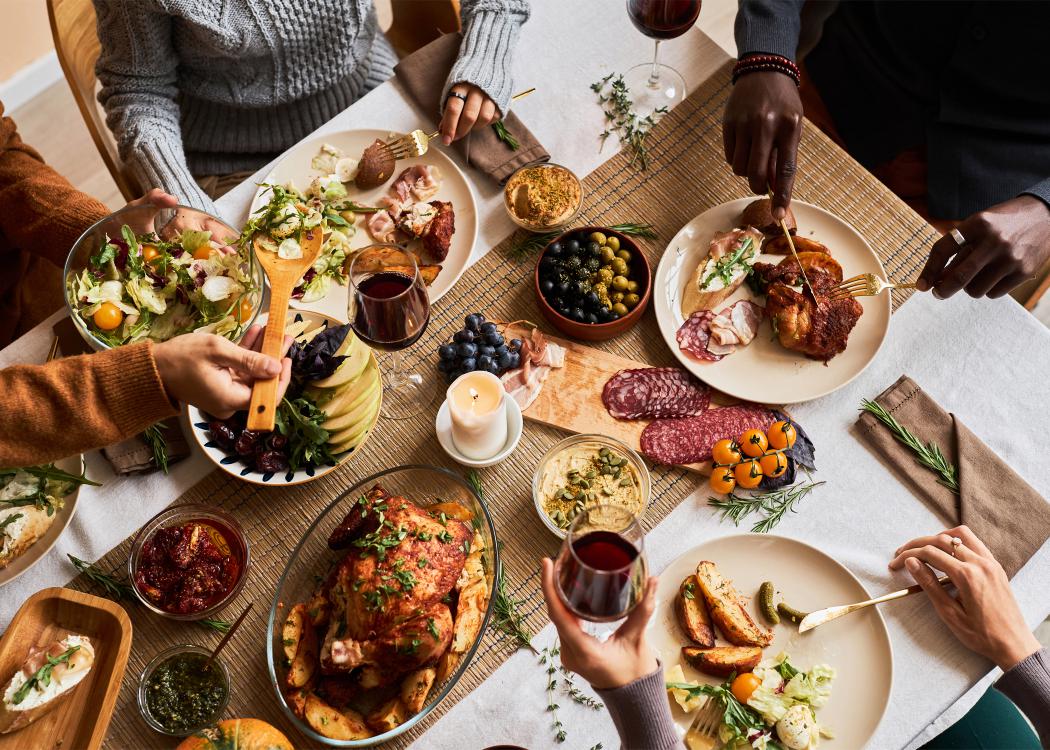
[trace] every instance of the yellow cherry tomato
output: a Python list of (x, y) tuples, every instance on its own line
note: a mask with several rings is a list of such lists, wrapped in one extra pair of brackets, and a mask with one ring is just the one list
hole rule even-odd
[(120, 326), (124, 318), (124, 313), (111, 302), (103, 302), (98, 309), (93, 315), (93, 322), (99, 329), (107, 331), (113, 330)]
[(754, 674), (750, 672), (746, 672), (736, 676), (731, 685), (731, 691), (735, 698), (742, 704), (747, 705), (748, 700), (756, 689), (761, 685), (761, 680)]
[(141, 247), (142, 256), (145, 263), (151, 263), (161, 256), (161, 252), (155, 245), (149, 244), (143, 244)]
[(781, 449), (791, 448), (796, 442), (797, 434), (793, 425), (787, 421), (776, 421), (770, 428), (768, 432), (768, 440), (770, 448)]
[(713, 447), (712, 452), (712, 457), (715, 464), (723, 465), (734, 464), (740, 461), (742, 458), (739, 445), (734, 441), (729, 439), (718, 440)]
[(733, 468), (724, 467), (715, 467), (711, 474), (709, 482), (711, 490), (719, 494), (727, 494), (731, 492), (735, 489), (736, 483)]
[(196, 260), (206, 260), (211, 256), (213, 249), (209, 243), (205, 243), (195, 250), (192, 257)]
[(788, 465), (786, 456), (780, 451), (771, 450), (762, 456), (759, 462), (764, 475), (773, 478), (783, 475), (787, 469)]
[(758, 486), (763, 477), (762, 469), (758, 460), (754, 459), (749, 459), (738, 464), (734, 469), (734, 476), (738, 485), (742, 488), (747, 489), (752, 489)]
[(752, 429), (745, 432), (741, 437), (739, 441), (743, 453), (752, 457), (759, 457), (765, 452), (768, 446), (768, 440), (766, 435), (762, 430)]
[(245, 322), (251, 318), (253, 311), (253, 307), (249, 298), (245, 296), (234, 309), (233, 314), (238, 322)]

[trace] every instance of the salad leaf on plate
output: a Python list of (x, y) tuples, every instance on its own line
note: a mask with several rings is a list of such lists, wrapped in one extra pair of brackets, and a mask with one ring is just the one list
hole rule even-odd
[(315, 404), (305, 397), (300, 397), (290, 401), (286, 396), (279, 405), (275, 418), (275, 426), (278, 432), (288, 438), (288, 465), (292, 472), (304, 465), (335, 465), (336, 461), (326, 444), (330, 433), (321, 426), (327, 417)]
[(333, 374), (346, 357), (337, 353), (352, 328), (348, 323), (340, 326), (331, 326), (315, 336), (308, 342), (304, 344), (298, 341), (294, 342), (287, 355), (291, 358), (293, 375), (300, 380), (320, 380)]

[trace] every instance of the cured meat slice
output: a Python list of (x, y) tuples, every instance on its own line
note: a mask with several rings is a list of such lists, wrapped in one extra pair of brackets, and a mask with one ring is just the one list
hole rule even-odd
[(711, 354), (724, 355), (734, 352), (737, 345), (745, 346), (753, 340), (760, 322), (763, 308), (748, 300), (742, 300), (718, 313), (709, 323), (710, 338), (707, 349)]
[(709, 409), (697, 416), (674, 419), (660, 419), (649, 424), (643, 431), (640, 438), (640, 444), (643, 454), (657, 463), (675, 465), (703, 462), (710, 459), (713, 446), (718, 441), (724, 439), (736, 439), (749, 428), (767, 430), (776, 420), (776, 415), (768, 409), (755, 405), (738, 405)]
[(699, 359), (711, 361), (719, 361), (722, 357), (708, 351), (708, 343), (710, 339), (710, 323), (716, 316), (711, 310), (702, 310), (692, 313), (677, 331), (676, 336), (680, 349)]
[(667, 367), (624, 370), (619, 371), (605, 384), (602, 394), (602, 400), (610, 415), (618, 419), (653, 419), (692, 416), (700, 414), (707, 409), (710, 401), (710, 389), (681, 369)]

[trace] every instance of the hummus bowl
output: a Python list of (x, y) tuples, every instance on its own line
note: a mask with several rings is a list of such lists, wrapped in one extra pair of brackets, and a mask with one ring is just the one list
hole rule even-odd
[(648, 507), (651, 491), (651, 478), (645, 463), (635, 451), (616, 439), (599, 434), (582, 434), (568, 437), (552, 446), (539, 462), (533, 478), (532, 491), (536, 512), (543, 524), (557, 537), (565, 538), (571, 519), (584, 507), (594, 504), (611, 504), (625, 508), (641, 519)]

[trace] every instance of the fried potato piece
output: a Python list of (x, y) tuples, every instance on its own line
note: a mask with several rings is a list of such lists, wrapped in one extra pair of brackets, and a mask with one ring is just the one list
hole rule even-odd
[(364, 739), (373, 736), (373, 732), (369, 729), (361, 715), (351, 709), (341, 712), (325, 703), (315, 695), (309, 694), (306, 699), (305, 708), (305, 718), (310, 727), (320, 734), (331, 739), (342, 740)]
[[(370, 263), (360, 263), (355, 269), (360, 272), (369, 272), (388, 271), (413, 276), (413, 269), (405, 264), (404, 251), (397, 248), (389, 248), (387, 249), (379, 249), (369, 255)], [(420, 275), (424, 282), (428, 287), (436, 278), (443, 267), (438, 264), (426, 264), (419, 259), (418, 267)], [(353, 256), (347, 258), (343, 269), (348, 273)]]
[(744, 605), (743, 600), (730, 581), (722, 576), (714, 562), (702, 560), (697, 566), (696, 577), (709, 610), (711, 619), (729, 642), (738, 646), (767, 646), (772, 642), (773, 636), (771, 632), (757, 625)]
[(401, 701), (410, 716), (420, 712), (435, 681), (437, 671), (436, 667), (428, 667), (409, 673), (403, 680), (400, 693)]
[[(791, 250), (786, 238), (782, 233), (768, 239), (763, 243), (761, 251), (766, 254), (791, 255)], [(814, 240), (796, 235), (793, 240), (797, 253), (810, 252), (821, 253), (831, 255), (830, 250), (823, 244)]]
[(327, 596), (320, 591), (317, 591), (306, 605), (306, 611), (312, 623), (315, 628), (327, 628), (329, 621), (331, 610), (331, 603)]
[(460, 521), (466, 522), (470, 522), (474, 516), (473, 512), (460, 503), (456, 502), (444, 502), (427, 506), (425, 509), (437, 515), (443, 513), (449, 518), (453, 518)]
[[(773, 217), (771, 211), (772, 204), (770, 198), (760, 198), (749, 203), (742, 212), (740, 219), (740, 226), (753, 226), (766, 234), (771, 235), (782, 232), (779, 224)], [(784, 220), (790, 234), (796, 234), (797, 225), (795, 217), (789, 206)]]
[(319, 666), (319, 644), (316, 630), (310, 625), (305, 609), (305, 605), (299, 604), (293, 610), (302, 606), (301, 618), (302, 616), (304, 624), (301, 629), (297, 648), (294, 656), (290, 662), (287, 677), (288, 687), (299, 688), (308, 684)]
[(710, 617), (707, 607), (695, 576), (691, 575), (683, 580), (674, 602), (675, 612), (680, 626), (687, 637), (695, 643), (704, 648), (712, 648), (715, 644), (715, 636)]
[(305, 625), (310, 619), (307, 613), (306, 604), (296, 604), (289, 612), (282, 630), (282, 643), (285, 656), (288, 660), (292, 660), (296, 656)]
[(762, 649), (756, 646), (723, 646), (707, 649), (688, 647), (682, 647), (682, 656), (693, 667), (706, 674), (718, 677), (726, 677), (734, 672), (738, 674), (751, 671), (758, 665), (762, 655)]
[(436, 666), (436, 671), (435, 680), (436, 684), (444, 683), (451, 675), (457, 667), (461, 658), (460, 654), (447, 650), (440, 658)]
[(285, 695), (288, 704), (293, 713), (301, 719), (305, 718), (305, 709), (307, 698), (310, 693), (307, 689), (301, 688), (288, 690)]
[(484, 580), (477, 580), (461, 591), (454, 623), (452, 640), (449, 650), (461, 654), (467, 651), (480, 630), (484, 614), (484, 609), (487, 598), (486, 586)]
[(841, 282), (843, 278), (843, 270), (840, 264), (830, 254), (818, 252), (806, 251), (798, 253), (798, 263), (796, 263), (794, 257), (788, 256), (777, 264), (779, 266), (796, 268), (800, 265), (809, 275), (816, 271), (821, 271), (829, 275), (837, 282)]
[(369, 727), (379, 733), (390, 731), (403, 723), (409, 715), (399, 696), (395, 696), (384, 703), (367, 715), (365, 721)]

